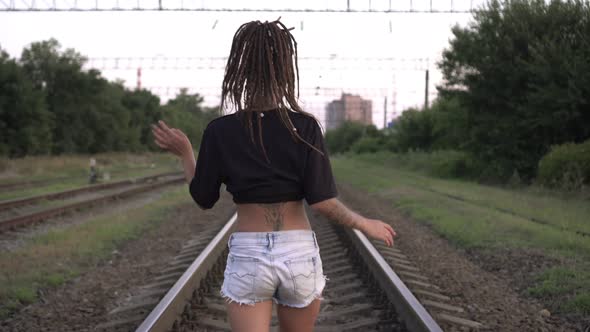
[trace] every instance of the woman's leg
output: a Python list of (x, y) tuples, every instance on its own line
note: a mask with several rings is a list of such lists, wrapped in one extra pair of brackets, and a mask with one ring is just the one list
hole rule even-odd
[(316, 298), (309, 306), (302, 308), (297, 308), (281, 305), (277, 305), (277, 313), (281, 332), (301, 332), (312, 331), (319, 312), (321, 300)]
[(262, 301), (264, 302), (259, 302), (252, 306), (250, 305), (241, 305), (235, 302), (227, 303), (226, 307), (231, 327), (233, 332), (262, 332), (269, 331), (272, 312), (272, 301)]

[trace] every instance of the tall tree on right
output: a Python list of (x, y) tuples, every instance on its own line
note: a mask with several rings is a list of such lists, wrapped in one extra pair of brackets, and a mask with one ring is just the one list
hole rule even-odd
[(579, 0), (546, 2), (542, 0), (514, 0), (505, 2), (493, 1), (475, 13), (473, 21), (465, 28), (456, 26), (451, 30), (454, 36), (438, 65), (443, 73), (445, 82), (437, 88), (442, 96), (455, 98), (466, 111), (466, 142), (463, 146), (488, 165), (487, 174), (501, 179), (510, 175), (516, 170), (525, 179), (534, 177), (539, 159), (549, 150), (551, 145), (567, 142), (580, 142), (590, 138), (590, 10), (589, 3)]

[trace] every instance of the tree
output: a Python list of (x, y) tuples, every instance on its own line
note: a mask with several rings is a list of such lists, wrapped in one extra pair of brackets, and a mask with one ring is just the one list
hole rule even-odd
[(402, 113), (402, 114), (396, 121), (391, 139), (393, 140), (394, 144), (393, 148), (397, 151), (402, 152), (406, 152), (409, 150), (415, 150), (430, 151), (435, 141), (433, 116), (431, 111), (421, 111), (414, 108), (410, 108)]
[(587, 37), (590, 33), (590, 9), (588, 3), (580, 0), (546, 2), (542, 0), (515, 0), (505, 2), (493, 1), (483, 10), (476, 12), (473, 22), (465, 29), (457, 26), (452, 29), (454, 36), (439, 65), (446, 81), (438, 88), (442, 96), (455, 98), (465, 109), (465, 123), (467, 130), (465, 148), (487, 164), (490, 172), (504, 179), (516, 170), (526, 179), (534, 176), (539, 159), (546, 153), (551, 145), (569, 141), (580, 142), (590, 137), (590, 105), (587, 97), (590, 93), (590, 46)]
[(337, 128), (327, 131), (325, 136), (326, 146), (330, 153), (340, 153), (348, 151), (354, 143), (358, 140), (364, 135), (366, 128), (363, 124), (355, 122), (345, 122)]
[(52, 114), (45, 109), (44, 96), (40, 91), (34, 89), (32, 82), (28, 79), (22, 69), (14, 59), (10, 59), (7, 53), (0, 49), (0, 155), (7, 155), (11, 157), (19, 157), (29, 154), (41, 154), (50, 152), (52, 139), (51, 130), (53, 122)]
[(133, 150), (143, 149), (160, 150), (153, 141), (151, 134), (150, 125), (155, 123), (162, 118), (162, 108), (160, 105), (160, 99), (149, 91), (144, 89), (140, 90), (126, 91), (122, 99), (122, 103), (130, 112), (130, 119), (128, 124), (129, 128), (133, 135), (137, 136), (137, 143), (142, 148), (133, 148)]
[(202, 134), (208, 123), (218, 115), (214, 110), (202, 108), (203, 98), (198, 94), (188, 94), (187, 89), (181, 89), (180, 93), (173, 99), (169, 100), (163, 108), (163, 119), (173, 126), (179, 128), (185, 132), (195, 147), (200, 145)]

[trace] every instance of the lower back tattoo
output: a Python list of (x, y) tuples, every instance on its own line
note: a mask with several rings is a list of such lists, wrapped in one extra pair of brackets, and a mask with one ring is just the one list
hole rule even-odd
[(273, 231), (280, 231), (283, 226), (283, 211), (284, 203), (271, 203), (269, 204), (259, 204), (259, 206), (263, 208), (265, 212), (264, 211), (265, 217), (265, 223), (268, 225), (273, 227)]

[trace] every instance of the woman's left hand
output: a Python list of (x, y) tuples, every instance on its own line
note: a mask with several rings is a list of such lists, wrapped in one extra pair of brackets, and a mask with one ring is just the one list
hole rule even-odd
[(160, 120), (157, 125), (152, 125), (152, 132), (155, 138), (155, 143), (161, 148), (169, 151), (175, 155), (182, 158), (193, 155), (193, 150), (189, 139), (182, 131), (176, 128), (169, 128), (164, 121)]

